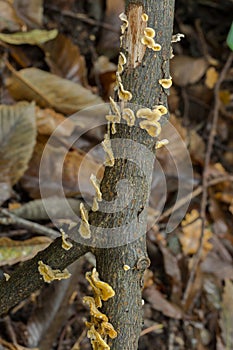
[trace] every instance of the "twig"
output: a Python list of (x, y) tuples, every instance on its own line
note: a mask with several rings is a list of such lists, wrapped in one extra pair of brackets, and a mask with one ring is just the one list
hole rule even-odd
[(20, 218), (6, 210), (7, 209), (0, 209), (0, 214), (2, 214), (6, 217), (0, 217), (0, 224), (5, 225), (13, 225), (33, 231), (37, 233), (43, 234), (53, 239), (54, 239), (60, 236), (60, 233), (52, 229), (46, 227), (34, 222), (32, 222), (28, 220)]
[(158, 323), (154, 324), (154, 325), (149, 327), (145, 329), (141, 332), (140, 337), (141, 337), (149, 333), (154, 331), (163, 329), (164, 325), (163, 327), (163, 324), (156, 324)]
[(233, 53), (231, 52), (221, 72), (218, 80), (215, 86), (214, 92), (214, 96), (215, 100), (213, 114), (213, 119), (206, 151), (204, 167), (203, 176), (203, 183), (202, 185), (203, 189), (201, 203), (201, 208), (200, 217), (202, 221), (201, 229), (201, 233), (198, 251), (197, 252), (194, 258), (193, 264), (183, 297), (182, 303), (185, 305), (192, 289), (197, 269), (201, 259), (202, 250), (203, 246), (204, 234), (206, 214), (207, 201), (208, 181), (208, 169), (211, 157), (214, 142), (214, 138), (216, 133), (218, 117), (219, 113), (220, 105), (219, 93), (220, 87), (225, 77), (227, 72), (231, 65), (233, 58)]

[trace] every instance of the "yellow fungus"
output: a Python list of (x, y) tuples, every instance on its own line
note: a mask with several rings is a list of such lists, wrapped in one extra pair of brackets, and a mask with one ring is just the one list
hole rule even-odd
[(144, 33), (146, 37), (154, 38), (155, 36), (155, 30), (153, 28), (147, 27), (146, 29), (145, 27)]
[(167, 89), (171, 87), (172, 85), (172, 78), (168, 78), (170, 79), (161, 79), (159, 80), (159, 84), (165, 89)]
[(143, 22), (147, 22), (148, 20), (148, 15), (145, 13), (144, 12), (141, 16), (141, 18)]
[(160, 115), (164, 115), (168, 113), (168, 111), (166, 107), (162, 105), (155, 105), (157, 106), (153, 106), (153, 112), (158, 111), (162, 114)]
[(99, 205), (96, 197), (93, 198), (92, 211), (95, 212), (99, 210)]
[(181, 38), (184, 38), (186, 36), (184, 34), (178, 33), (174, 35), (172, 35), (171, 43), (172, 42), (173, 43), (181, 41)]
[(141, 301), (142, 301), (142, 307), (145, 303), (144, 299), (143, 298)]
[(152, 48), (153, 51), (161, 51), (161, 45), (157, 43), (156, 42)]
[(120, 109), (116, 102), (114, 101), (112, 97), (109, 97), (111, 108), (114, 114), (118, 116), (119, 117), (119, 121), (116, 122), (120, 122), (121, 116)]
[(126, 120), (128, 126), (133, 126), (135, 123), (135, 115), (133, 111), (129, 108), (124, 108), (122, 113), (122, 117), (125, 121)]
[(107, 322), (103, 322), (101, 323), (101, 327), (100, 331), (99, 331), (101, 335), (107, 335), (112, 339), (116, 338), (117, 337), (117, 333), (111, 323)]
[(166, 107), (162, 105), (157, 105), (159, 106), (154, 106), (154, 109), (152, 110), (148, 108), (142, 108), (138, 110), (136, 114), (138, 118), (141, 118), (146, 119), (152, 122), (155, 122), (159, 121), (162, 115), (167, 114), (167, 109)]
[(64, 271), (57, 270), (53, 270), (50, 266), (43, 263), (43, 261), (39, 261), (38, 264), (38, 270), (40, 274), (45, 282), (49, 283), (54, 280), (60, 280), (69, 278), (71, 275), (67, 269), (62, 270)]
[(118, 73), (120, 74), (122, 73), (124, 69), (123, 66), (126, 64), (127, 60), (125, 55), (123, 55), (125, 54), (121, 52), (119, 53), (118, 64)]
[(6, 273), (2, 274), (4, 275), (6, 281), (8, 281), (10, 279), (10, 275)]
[(132, 94), (131, 92), (124, 89), (122, 84), (123, 83), (119, 82), (119, 86), (118, 93), (119, 99), (120, 99), (127, 102), (128, 100), (129, 102), (132, 98)]
[(95, 318), (104, 321), (108, 322), (108, 317), (106, 315), (99, 311), (95, 303), (95, 299), (94, 298), (89, 296), (85, 296), (84, 298), (83, 296), (83, 302), (88, 305), (90, 309), (90, 314)]
[(147, 45), (146, 46), (154, 51), (160, 51), (161, 49), (161, 45), (157, 43), (155, 43), (154, 39), (148, 36), (144, 36), (143, 38), (142, 36), (141, 42), (143, 45)]
[(145, 129), (148, 133), (149, 135), (153, 137), (157, 137), (160, 134), (161, 130), (161, 125), (156, 121), (144, 120), (139, 123), (141, 129)]
[(73, 244), (71, 242), (67, 241), (68, 235), (63, 231), (65, 230), (61, 229), (60, 230), (62, 237), (62, 247), (63, 249), (68, 250), (72, 248), (73, 246)]
[(108, 345), (101, 336), (95, 328), (95, 327), (93, 324), (90, 329), (87, 333), (87, 337), (91, 340), (91, 345), (92, 343), (93, 350), (110, 350), (110, 347)]
[(155, 148), (158, 149), (168, 144), (170, 142), (166, 139), (162, 139), (161, 141), (156, 142)]
[(123, 265), (124, 272), (125, 271), (126, 271), (130, 270), (130, 266), (128, 265)]
[(125, 13), (121, 13), (119, 16), (119, 17), (123, 23), (121, 26), (121, 33), (124, 34), (126, 29), (127, 29), (129, 23), (128, 22), (127, 17)]
[(113, 289), (108, 283), (104, 282), (99, 279), (99, 275), (95, 268), (93, 268), (92, 272), (90, 272), (86, 273), (86, 278), (89, 282), (93, 289), (94, 294), (98, 295), (103, 301), (106, 301), (111, 298), (115, 295), (115, 293)]
[(105, 164), (107, 166), (114, 166), (115, 161), (113, 153), (111, 146), (111, 141), (108, 134), (105, 134), (104, 141), (102, 141), (102, 145), (106, 153), (106, 157)]
[(98, 201), (102, 201), (102, 194), (100, 188), (100, 182), (93, 173), (92, 175), (91, 173), (90, 180), (95, 190), (97, 198)]
[(84, 205), (81, 201), (80, 206), (81, 219), (82, 219), (79, 229), (79, 232), (82, 237), (86, 239), (89, 239), (91, 236), (90, 226), (88, 220), (88, 212), (84, 206)]

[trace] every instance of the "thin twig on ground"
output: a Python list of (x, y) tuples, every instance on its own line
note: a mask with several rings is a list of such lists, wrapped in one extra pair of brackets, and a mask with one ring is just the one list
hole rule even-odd
[(219, 76), (219, 78), (215, 86), (214, 93), (214, 102), (213, 119), (209, 137), (207, 147), (204, 166), (202, 187), (203, 189), (201, 203), (201, 208), (200, 217), (202, 221), (201, 229), (201, 233), (198, 251), (195, 256), (193, 262), (192, 270), (190, 272), (189, 278), (183, 296), (182, 304), (185, 305), (192, 289), (196, 274), (197, 269), (200, 263), (203, 245), (204, 233), (206, 216), (206, 212), (208, 192), (208, 169), (210, 162), (214, 141), (214, 138), (216, 134), (220, 105), (219, 93), (220, 87), (225, 78), (227, 72), (231, 65), (233, 58), (233, 52), (231, 52)]

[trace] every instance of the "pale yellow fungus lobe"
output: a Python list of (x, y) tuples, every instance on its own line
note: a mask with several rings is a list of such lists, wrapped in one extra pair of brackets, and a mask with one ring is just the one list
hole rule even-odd
[(117, 337), (117, 333), (111, 323), (107, 322), (102, 322), (101, 325), (101, 329), (100, 327), (99, 333), (102, 335), (107, 335), (112, 339), (113, 339)]
[(62, 271), (61, 271), (58, 269), (53, 270), (50, 266), (43, 263), (43, 261), (39, 261), (38, 264), (38, 270), (40, 274), (45, 282), (49, 283), (54, 280), (60, 280), (69, 278), (71, 275), (67, 269), (65, 269)]
[(167, 139), (163, 139), (157, 142), (156, 143), (155, 148), (158, 149), (168, 144), (169, 142)]
[(110, 350), (110, 347), (108, 345), (101, 336), (97, 330), (96, 330), (94, 325), (92, 325), (90, 329), (87, 333), (87, 336), (91, 341), (92, 346), (93, 350)]
[(129, 108), (124, 108), (122, 112), (122, 117), (125, 121), (126, 120), (128, 126), (133, 126), (135, 123), (135, 115), (133, 111)]
[(61, 229), (60, 230), (62, 237), (62, 247), (63, 249), (68, 250), (72, 248), (73, 246), (73, 244), (71, 242), (67, 241), (68, 235), (63, 231), (65, 230)]
[(96, 303), (95, 305), (95, 300), (94, 298), (89, 296), (85, 296), (84, 298), (83, 296), (83, 302), (88, 305), (90, 309), (90, 313), (93, 317), (102, 321), (108, 322), (108, 317), (104, 314), (98, 310)]
[(148, 20), (148, 15), (145, 13), (144, 12), (141, 16), (141, 18), (143, 22), (147, 22)]
[(8, 281), (10, 279), (10, 275), (6, 273), (2, 274), (4, 275), (6, 281)]
[(127, 17), (125, 13), (121, 13), (119, 16), (119, 17), (123, 23), (121, 26), (121, 33), (124, 34), (126, 29), (127, 29), (127, 28), (129, 24), (128, 19), (127, 21)]
[(114, 166), (115, 161), (113, 153), (111, 146), (111, 141), (108, 134), (105, 134), (104, 141), (102, 141), (102, 145), (106, 153), (106, 157), (105, 164), (106, 166), (110, 166), (110, 167)]
[(126, 102), (131, 100), (132, 98), (132, 93), (129, 91), (125, 90), (122, 83), (120, 82), (117, 84), (119, 85), (118, 94), (120, 100), (126, 101)]
[(144, 120), (139, 123), (141, 129), (145, 129), (148, 133), (149, 135), (153, 137), (157, 137), (161, 132), (161, 125), (156, 121)]
[(97, 198), (98, 201), (102, 201), (102, 194), (100, 188), (100, 182), (93, 173), (92, 175), (91, 173), (90, 180), (95, 190)]
[(125, 271), (127, 271), (131, 269), (130, 266), (125, 264), (126, 265), (123, 265), (124, 272)]
[(146, 119), (152, 122), (158, 122), (160, 119), (162, 115), (167, 114), (167, 109), (165, 106), (161, 105), (158, 105), (153, 107), (153, 110), (152, 110), (148, 108), (142, 108), (138, 110), (136, 114), (138, 118)]
[(118, 65), (118, 73), (120, 74), (122, 73), (124, 69), (123, 67), (127, 62), (127, 60), (124, 54), (125, 53), (120, 52), (119, 54)]
[(153, 28), (147, 27), (144, 29), (144, 35), (147, 37), (154, 38), (155, 36), (155, 30)]
[(92, 272), (87, 272), (85, 276), (88, 281), (90, 284), (93, 290), (95, 300), (97, 307), (101, 307), (103, 305), (102, 304), (101, 300), (106, 301), (111, 298), (115, 295), (115, 293), (111, 286), (107, 283), (102, 281), (99, 279), (99, 275), (95, 268), (93, 268)]
[(141, 40), (141, 43), (154, 51), (160, 51), (161, 49), (161, 45), (155, 42), (153, 38), (149, 36), (143, 36)]
[[(109, 97), (111, 108), (113, 113), (118, 116), (119, 120), (119, 121), (116, 122), (120, 122), (121, 116), (120, 109), (119, 107), (112, 97)], [(118, 75), (119, 77), (119, 74)]]
[(86, 239), (89, 239), (91, 236), (90, 226), (88, 220), (88, 212), (84, 206), (84, 205), (81, 201), (80, 206), (81, 219), (82, 219), (79, 229), (79, 232), (82, 237)]
[(181, 41), (181, 38), (184, 38), (186, 36), (184, 34), (178, 33), (174, 35), (172, 35), (171, 43), (172, 42), (173, 43)]
[(93, 198), (92, 211), (95, 212), (99, 210), (99, 205), (96, 197)]
[(167, 89), (171, 87), (172, 85), (172, 79), (171, 77), (168, 79), (161, 79), (159, 80), (159, 84), (165, 89)]

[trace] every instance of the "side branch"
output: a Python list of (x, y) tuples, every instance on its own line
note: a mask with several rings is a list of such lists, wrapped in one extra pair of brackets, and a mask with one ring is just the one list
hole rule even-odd
[(3, 280), (0, 283), (0, 316), (6, 313), (19, 302), (30, 296), (30, 294), (40, 288), (44, 283), (43, 279), (38, 270), (38, 262), (41, 260), (52, 268), (62, 270), (64, 269), (83, 255), (88, 251), (88, 246), (83, 246), (73, 241), (72, 240), (73, 247), (67, 251), (62, 248), (62, 238), (57, 238), (49, 247), (37, 254), (34, 258), (23, 263), (17, 267), (10, 277), (9, 281)]

